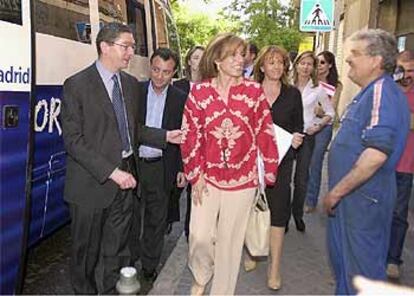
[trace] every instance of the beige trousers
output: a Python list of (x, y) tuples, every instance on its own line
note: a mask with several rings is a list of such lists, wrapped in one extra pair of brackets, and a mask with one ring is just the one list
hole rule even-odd
[(207, 185), (208, 194), (203, 194), (202, 201), (202, 205), (196, 205), (192, 204), (190, 224), (189, 249), (189, 266), (197, 283), (201, 285), (206, 285), (213, 275), (213, 280), (210, 294), (217, 295), (225, 295), (234, 294), (238, 276), (246, 229), (249, 215), (254, 199), (256, 188), (251, 188), (242, 190), (230, 191), (221, 190), (208, 184)]

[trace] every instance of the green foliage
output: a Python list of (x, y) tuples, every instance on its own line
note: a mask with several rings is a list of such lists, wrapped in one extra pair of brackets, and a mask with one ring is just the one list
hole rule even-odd
[(238, 20), (244, 25), (239, 28), (241, 33), (260, 47), (267, 45), (272, 44), (284, 47), (288, 51), (293, 50), (297, 50), (303, 35), (299, 32), (296, 14), (293, 5), (283, 6), (279, 0), (233, 0), (222, 15), (233, 20)]
[(236, 32), (239, 24), (235, 21), (232, 21), (221, 17), (215, 18), (203, 13), (195, 13), (190, 11), (183, 5), (181, 5), (179, 1), (172, 1), (171, 4), (180, 40), (182, 54), (184, 57), (188, 50), (195, 45), (207, 45), (208, 41), (215, 35), (220, 32)]

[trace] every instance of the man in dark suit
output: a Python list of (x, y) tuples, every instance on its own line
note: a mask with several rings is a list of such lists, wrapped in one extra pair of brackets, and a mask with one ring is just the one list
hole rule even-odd
[[(140, 178), (141, 202), (144, 208), (143, 231), (140, 242), (140, 254), (143, 278), (152, 283), (157, 275), (156, 271), (162, 251), (164, 239), (164, 234), (167, 224), (167, 216), (170, 196), (175, 187), (184, 187), (186, 182), (183, 172), (181, 155), (179, 145), (170, 144), (164, 149), (156, 149), (143, 145), (139, 147), (138, 173)], [(177, 129), (181, 127), (182, 116), (186, 98), (186, 94), (171, 85), (171, 80), (177, 70), (178, 56), (168, 48), (158, 48), (150, 58), (150, 82), (139, 82), (143, 95), (139, 97), (140, 110), (139, 123), (150, 127), (168, 129)], [(140, 225), (136, 225), (137, 229), (141, 229)]]
[[(65, 190), (65, 200), (69, 203), (72, 221), (71, 229), (72, 243), (70, 272), (73, 289), (76, 294), (113, 294), (120, 267), (130, 264), (130, 251), (127, 244), (127, 239), (131, 225), (133, 190), (136, 186), (136, 148), (139, 142), (162, 148), (167, 146), (166, 141), (180, 142), (179, 131), (169, 131), (140, 127), (136, 120), (138, 113), (137, 97), (139, 93), (136, 79), (121, 70), (127, 67), (135, 48), (135, 42), (130, 28), (122, 24), (111, 23), (104, 26), (98, 34), (96, 42), (99, 59), (95, 63), (66, 80), (64, 84), (61, 120), (63, 129), (63, 136), (67, 153), (67, 166)], [(97, 283), (95, 277), (96, 267), (100, 257), (102, 261), (103, 282)]]

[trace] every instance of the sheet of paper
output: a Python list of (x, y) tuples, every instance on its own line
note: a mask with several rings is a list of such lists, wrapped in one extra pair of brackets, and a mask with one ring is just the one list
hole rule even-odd
[[(284, 129), (275, 124), (273, 124), (274, 130), (275, 130), (277, 145), (278, 149), (279, 163), (280, 164), (284, 156), (285, 156), (291, 145), (293, 135)], [(261, 189), (262, 190), (264, 190), (265, 185), (264, 178), (264, 165), (263, 160), (260, 155), (260, 152), (258, 155), (258, 169), (259, 181)]]
[(291, 146), (293, 135), (284, 129), (279, 126), (275, 124), (273, 124), (276, 135), (277, 147), (278, 147), (279, 163), (280, 164), (283, 158), (284, 157)]

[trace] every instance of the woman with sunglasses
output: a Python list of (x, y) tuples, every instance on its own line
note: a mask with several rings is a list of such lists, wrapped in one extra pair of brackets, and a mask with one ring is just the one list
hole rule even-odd
[[(309, 176), (306, 199), (305, 213), (310, 213), (315, 211), (317, 206), (320, 187), (323, 161), (325, 153), (332, 137), (333, 126), (333, 122), (331, 121), (322, 128), (315, 136), (315, 145), (310, 165)], [(318, 62), (318, 66), (317, 70), (319, 83), (328, 95), (332, 106), (336, 112), (340, 94), (342, 90), (342, 85), (339, 80), (335, 60), (334, 54), (328, 51), (323, 51), (317, 55)], [(324, 110), (319, 104), (315, 109), (315, 114), (321, 119), (325, 114)]]

